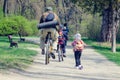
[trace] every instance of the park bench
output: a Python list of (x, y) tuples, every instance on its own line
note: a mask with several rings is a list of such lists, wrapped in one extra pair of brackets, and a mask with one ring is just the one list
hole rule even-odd
[(14, 47), (12, 46), (18, 47), (18, 43), (14, 41), (13, 40), (12, 35), (8, 35), (8, 38), (10, 43), (10, 47)]
[(25, 40), (26, 39), (21, 37), (23, 36), (19, 33), (18, 34), (20, 38), (20, 42), (24, 42)]
[(26, 38), (20, 38), (21, 43), (23, 41), (24, 43), (25, 39)]

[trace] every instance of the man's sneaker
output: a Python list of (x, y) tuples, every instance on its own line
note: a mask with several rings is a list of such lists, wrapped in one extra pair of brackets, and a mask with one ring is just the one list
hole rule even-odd
[(51, 52), (50, 54), (53, 59), (55, 59), (55, 54)]
[(41, 54), (44, 55), (45, 53), (44, 49), (43, 48)]

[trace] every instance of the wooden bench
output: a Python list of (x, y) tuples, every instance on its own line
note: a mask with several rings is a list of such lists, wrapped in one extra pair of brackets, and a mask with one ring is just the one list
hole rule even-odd
[(21, 43), (23, 41), (24, 43), (25, 39), (26, 38), (20, 38)]
[(8, 35), (8, 38), (10, 43), (10, 47), (14, 47), (12, 46), (18, 47), (18, 43), (14, 41), (13, 42), (12, 35)]

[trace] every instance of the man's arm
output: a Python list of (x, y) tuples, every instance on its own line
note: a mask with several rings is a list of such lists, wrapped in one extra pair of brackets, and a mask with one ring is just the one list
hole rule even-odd
[(55, 16), (54, 21), (55, 19), (58, 23), (58, 25), (56, 27), (59, 32), (60, 30), (60, 20), (58, 16), (54, 13)]
[(40, 21), (39, 23), (43, 23), (43, 16), (41, 16)]

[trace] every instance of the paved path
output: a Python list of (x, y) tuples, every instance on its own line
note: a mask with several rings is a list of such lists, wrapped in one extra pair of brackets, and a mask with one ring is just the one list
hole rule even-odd
[[(25, 70), (10, 70), (10, 72), (5, 72), (1, 74), (0, 72), (0, 80), (120, 80), (120, 67), (119, 67), (115, 64), (109, 61), (103, 56), (97, 53), (91, 48), (89, 46), (83, 51), (82, 60), (82, 65), (84, 66), (83, 70), (79, 70), (75, 68), (74, 67), (74, 60), (72, 48), (69, 44), (67, 47), (67, 56), (63, 62), (58, 62), (58, 58), (54, 59), (56, 60), (50, 59), (50, 64), (46, 65), (44, 63), (44, 55), (41, 55), (40, 53), (40, 49), (38, 48), (32, 48), (30, 49), (37, 50), (39, 53), (35, 58), (34, 62), (30, 67)], [(56, 56), (57, 58), (57, 53)]]

